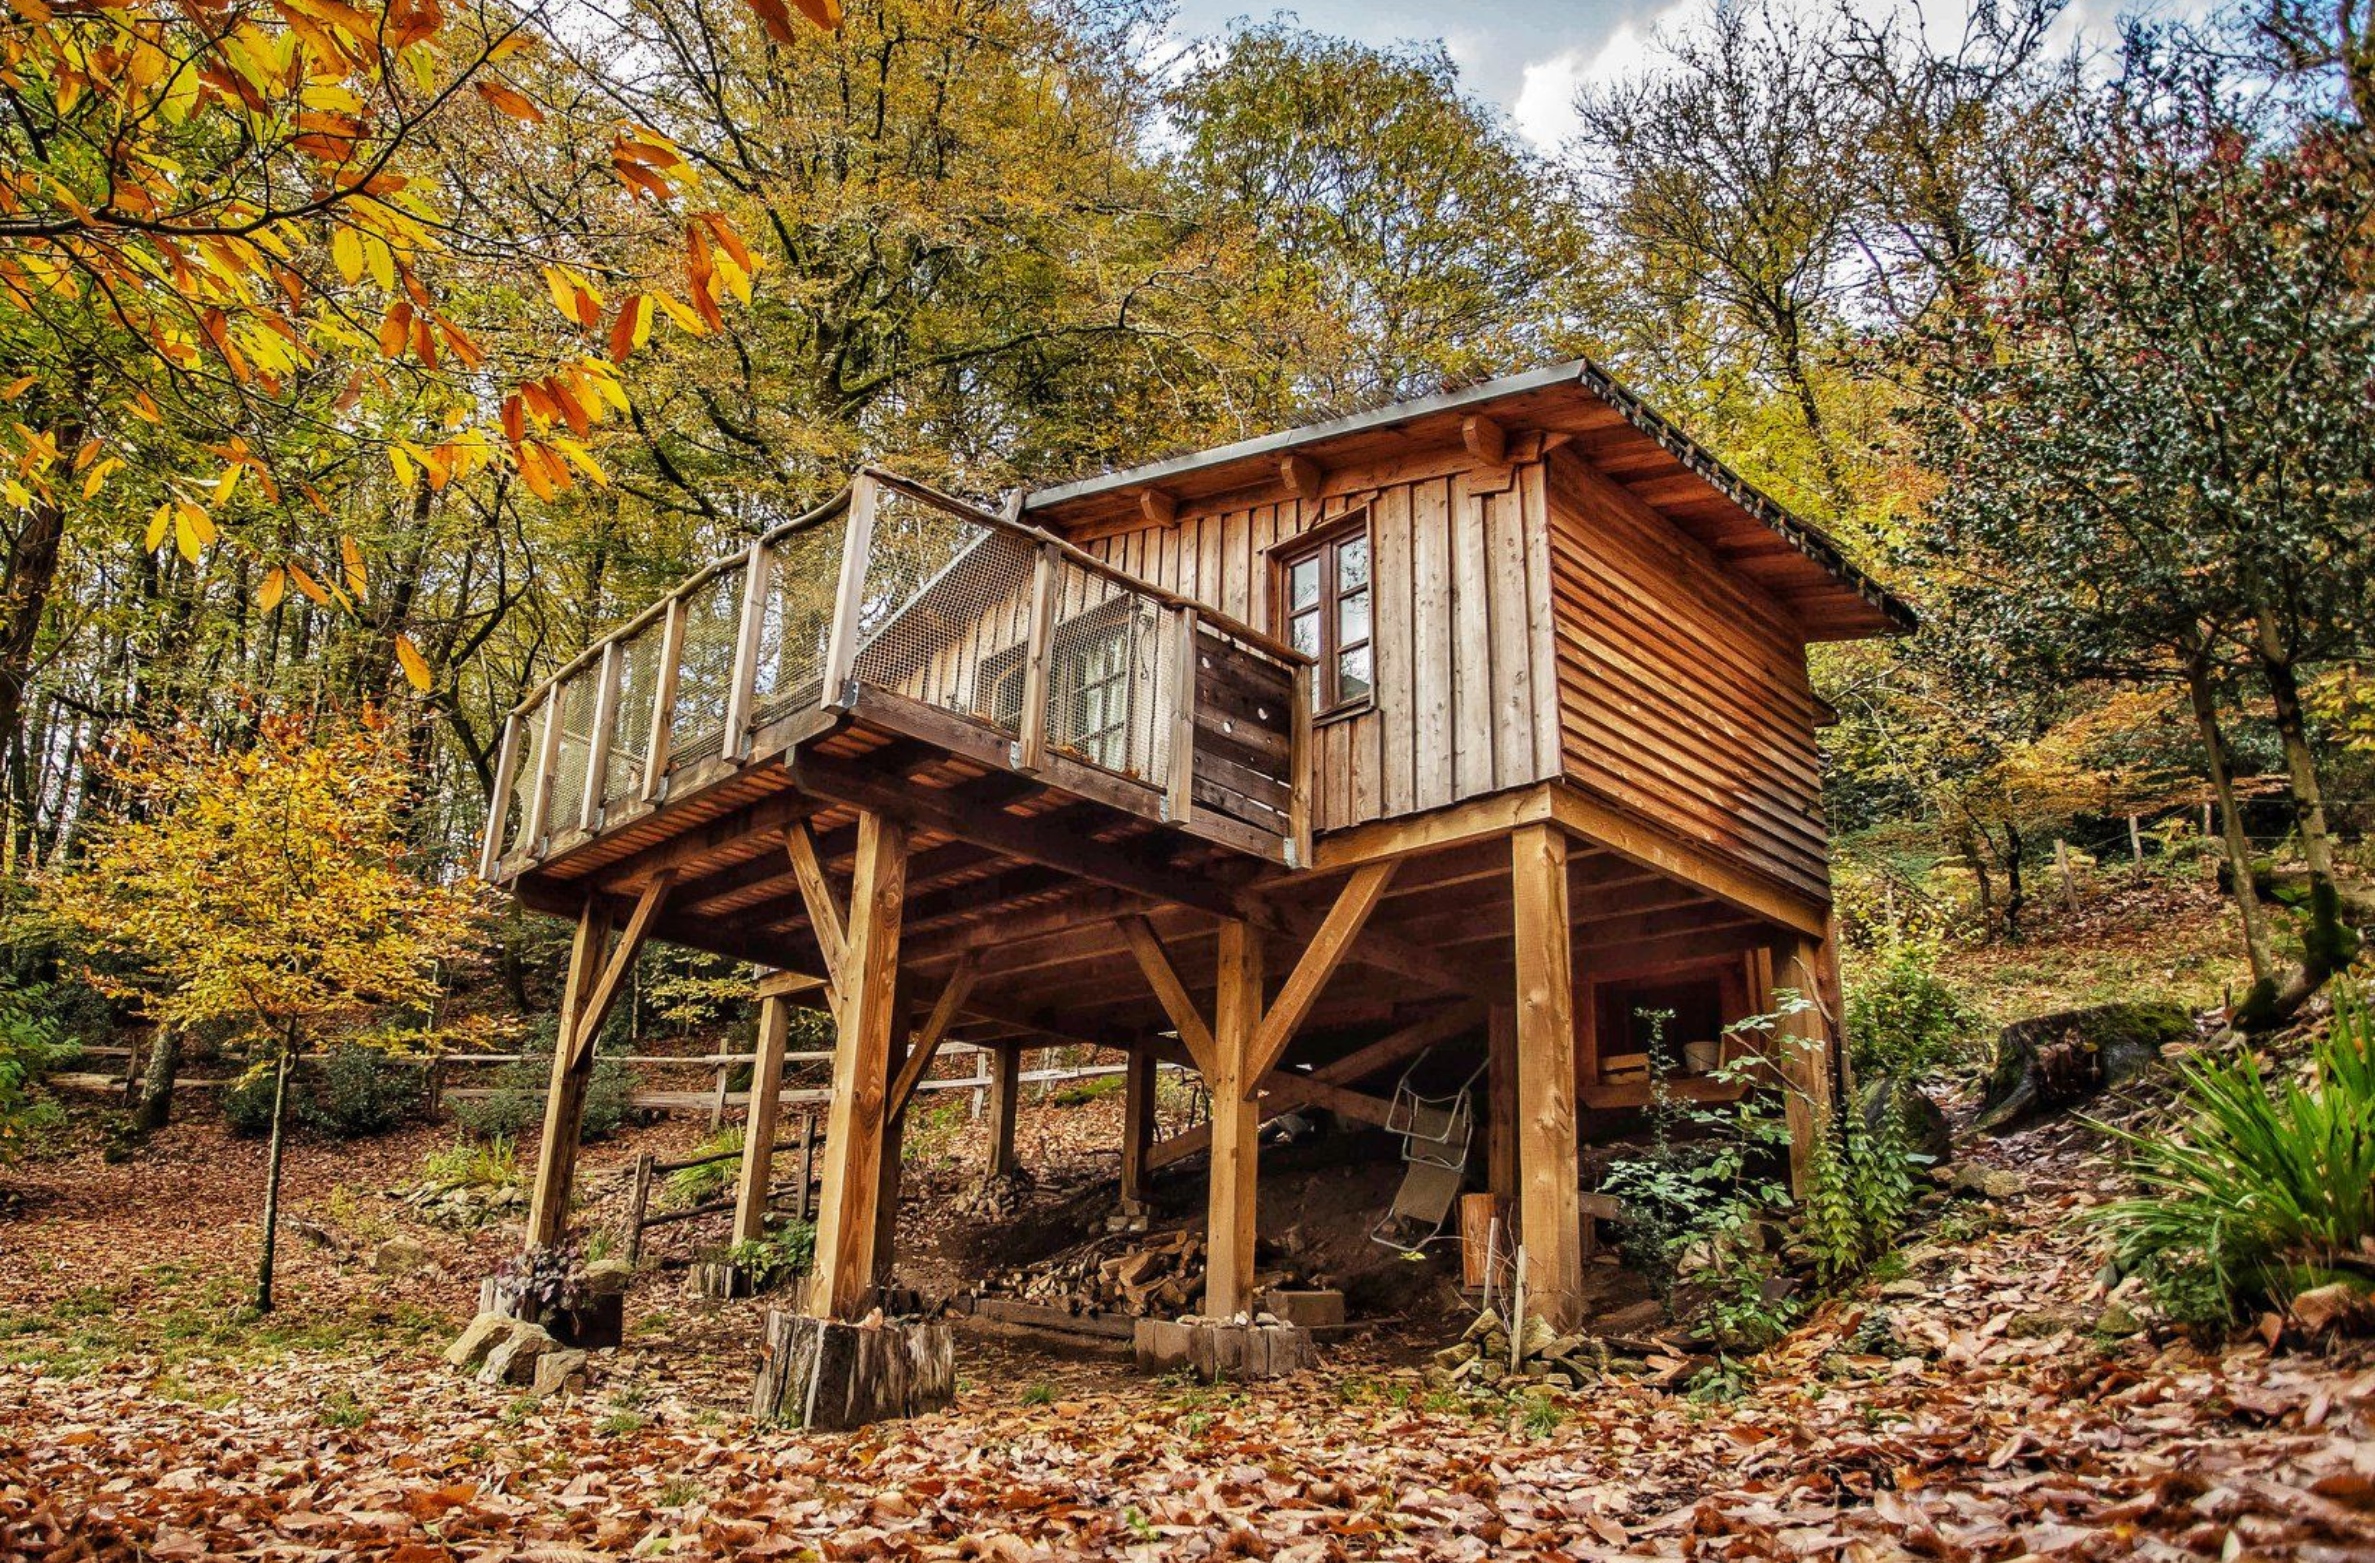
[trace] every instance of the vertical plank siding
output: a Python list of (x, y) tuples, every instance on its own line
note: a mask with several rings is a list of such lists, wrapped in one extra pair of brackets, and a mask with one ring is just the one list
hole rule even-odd
[(1564, 772), (1570, 779), (1683, 837), (1817, 898), (1829, 898), (1815, 731), (1816, 707), (1807, 676), (1802, 633), (1779, 606), (1673, 527), (1562, 451), (1547, 463), (1548, 555)]
[(1418, 812), (1555, 776), (1560, 759), (1556, 738), (1538, 730), (1559, 675), (1549, 663), (1549, 573), (1541, 556), (1539, 505), (1529, 506), (1520, 487), (1495, 495), (1467, 494), (1456, 477), (1437, 474), (1309, 501), (1293, 498), (1195, 513), (1086, 541), (1083, 546), (1108, 562), (1266, 629), (1278, 630), (1271, 597), (1271, 556), (1279, 545), (1366, 506), (1371, 520), (1375, 694), (1372, 706), (1353, 715), (1321, 719), (1315, 732), (1314, 827), (1322, 830)]

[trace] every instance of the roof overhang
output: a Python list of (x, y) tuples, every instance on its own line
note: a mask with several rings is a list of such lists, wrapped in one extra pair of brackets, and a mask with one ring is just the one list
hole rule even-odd
[(1141, 496), (1160, 494), (1164, 507), (1207, 508), (1239, 496), (1252, 503), (1281, 488), (1281, 463), (1290, 456), (1311, 458), (1329, 473), (1354, 477), (1351, 488), (1390, 482), (1393, 466), (1427, 451), (1460, 447), (1466, 422), (1482, 415), (1510, 432), (1563, 436), (1562, 448), (1618, 484), (1792, 609), (1812, 640), (1840, 640), (1910, 631), (1917, 623), (1911, 608), (1850, 562), (1832, 538), (1746, 481), (1589, 360), (1577, 360), (1030, 492), (1023, 506), (1036, 522), (1064, 531), (1114, 527), (1145, 511)]

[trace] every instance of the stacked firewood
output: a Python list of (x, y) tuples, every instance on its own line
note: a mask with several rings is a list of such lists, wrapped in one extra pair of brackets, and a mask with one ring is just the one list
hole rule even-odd
[[(1194, 1308), (1201, 1300), (1204, 1283), (1204, 1241), (1194, 1230), (1183, 1229), (1149, 1235), (1123, 1232), (1101, 1236), (1032, 1265), (993, 1272), (980, 1283), (976, 1293), (1060, 1308), (1072, 1314), (1115, 1313), (1133, 1316), (1175, 1317)], [(1255, 1279), (1258, 1287), (1293, 1286), (1301, 1279), (1293, 1270), (1263, 1270)]]

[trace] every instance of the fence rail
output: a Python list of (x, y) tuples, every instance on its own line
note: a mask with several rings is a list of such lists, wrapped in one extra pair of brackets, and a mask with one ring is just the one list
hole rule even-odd
[(1059, 760), (1139, 786), (1162, 818), (1183, 824), (1203, 815), (1206, 834), (1308, 863), (1309, 659), (1273, 638), (1209, 607), (1132, 577), (1049, 533), (870, 467), (842, 495), (705, 568), (535, 688), (507, 718), (479, 869), (494, 880), (698, 790), (856, 706), (862, 687), (958, 717), (1003, 740), (1008, 765), (1031, 775)]

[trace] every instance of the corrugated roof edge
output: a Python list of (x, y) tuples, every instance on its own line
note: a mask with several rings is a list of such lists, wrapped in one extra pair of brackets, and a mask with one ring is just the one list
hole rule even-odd
[(1577, 359), (1486, 381), (1433, 396), (1385, 404), (1372, 409), (1030, 492), (1023, 501), (1026, 512), (1122, 490), (1157, 485), (1165, 480), (1228, 462), (1277, 454), (1344, 435), (1368, 431), (1436, 413), (1476, 406), (1533, 390), (1574, 383), (1590, 391), (1724, 495), (1787, 540), (1799, 552), (1845, 584), (1899, 628), (1910, 632), (1919, 623), (1912, 608), (1851, 562), (1824, 531), (1798, 517), (1735, 472), (1589, 359)]

